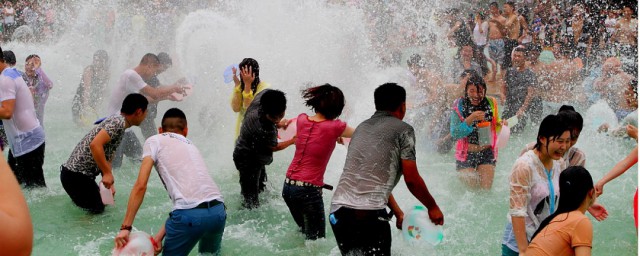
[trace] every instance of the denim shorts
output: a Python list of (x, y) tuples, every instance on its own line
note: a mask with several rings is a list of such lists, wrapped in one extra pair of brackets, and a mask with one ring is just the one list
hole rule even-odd
[(496, 162), (492, 148), (488, 148), (478, 152), (471, 152), (467, 153), (467, 157), (466, 161), (456, 161), (456, 170), (471, 168), (475, 169), (480, 165), (495, 165)]
[(166, 234), (163, 250), (163, 255), (188, 255), (199, 241), (199, 247), (198, 252), (201, 254), (205, 253), (209, 254), (220, 255), (220, 250), (222, 237), (226, 221), (226, 213), (224, 204), (221, 203), (209, 208), (182, 209), (172, 211), (165, 224)]

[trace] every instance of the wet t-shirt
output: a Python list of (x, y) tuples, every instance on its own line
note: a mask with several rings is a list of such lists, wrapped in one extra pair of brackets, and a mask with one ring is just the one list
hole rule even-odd
[(267, 119), (262, 112), (262, 108), (260, 102), (261, 98), (265, 91), (270, 89), (265, 89), (256, 95), (247, 110), (243, 121), (241, 127), (239, 136), (236, 141), (236, 145), (233, 154), (235, 159), (238, 157), (247, 161), (256, 161), (261, 164), (266, 165), (270, 164), (273, 160), (273, 150), (272, 148), (277, 146), (277, 129), (275, 124)]
[(106, 119), (98, 125), (93, 128), (76, 146), (72, 152), (70, 157), (66, 163), (62, 165), (69, 170), (74, 172), (78, 172), (91, 177), (94, 177), (101, 173), (92, 155), (90, 148), (90, 144), (101, 130), (105, 130), (111, 139), (103, 147), (107, 161), (111, 162), (115, 152), (121, 141), (125, 130), (125, 120), (123, 116), (119, 115), (115, 115)]
[(117, 85), (112, 90), (107, 112), (107, 115), (115, 115), (119, 114), (123, 102), (127, 95), (134, 93), (139, 93), (146, 85), (142, 77), (133, 69), (129, 69), (124, 72), (121, 76), (119, 80)]
[(386, 207), (390, 193), (398, 182), (402, 174), (402, 160), (416, 160), (415, 151), (415, 136), (413, 127), (385, 111), (377, 111), (372, 117), (359, 125), (354, 132), (349, 146), (344, 168), (331, 203), (331, 213), (342, 207), (364, 210), (378, 210)]
[(531, 70), (527, 68), (521, 72), (514, 68), (509, 68), (506, 73), (505, 77), (506, 87), (506, 105), (519, 107), (523, 105), (528, 92), (528, 88), (536, 86), (536, 76)]

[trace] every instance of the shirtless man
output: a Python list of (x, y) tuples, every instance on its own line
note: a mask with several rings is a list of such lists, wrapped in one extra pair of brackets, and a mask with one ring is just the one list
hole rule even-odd
[(506, 2), (503, 6), (503, 8), (506, 20), (504, 24), (506, 32), (505, 47), (505, 54), (503, 64), (503, 68), (507, 68), (511, 67), (511, 54), (514, 48), (518, 46), (518, 41), (520, 38), (520, 32), (523, 22), (522, 21), (522, 17), (515, 12), (515, 4), (512, 2)]
[(606, 100), (609, 105), (614, 111), (618, 119), (622, 119), (635, 109), (628, 104), (625, 95), (625, 90), (623, 89), (633, 78), (633, 76), (626, 73), (621, 69), (622, 65), (621, 61), (615, 57), (606, 59), (602, 67), (602, 74), (594, 83), (594, 89), (601, 94), (602, 98)]
[[(560, 106), (566, 103), (585, 100), (582, 87), (578, 85), (582, 82), (580, 70), (584, 67), (581, 58), (573, 58), (571, 49), (568, 44), (556, 43), (554, 46), (554, 55), (557, 60), (546, 66), (546, 73), (541, 84), (544, 86), (544, 95), (542, 95), (548, 110), (551, 109), (551, 111), (546, 111), (543, 113), (552, 113)], [(570, 94), (565, 92), (571, 91)]]
[[(489, 30), (488, 40), (489, 52), (489, 57), (495, 61), (497, 65), (503, 67), (503, 61), (505, 57), (505, 53), (504, 48), (505, 44), (504, 39), (504, 26), (506, 19), (500, 13), (497, 2), (491, 2), (490, 7)], [(494, 67), (494, 75), (497, 71), (497, 67)], [(504, 73), (501, 67), (501, 75), (505, 74)]]
[(615, 24), (615, 33), (612, 38), (612, 41), (616, 43), (620, 51), (621, 56), (626, 59), (624, 67), (624, 71), (633, 75), (637, 74), (637, 49), (638, 21), (632, 17), (633, 13), (633, 9), (626, 5), (623, 9), (623, 14), (621, 19)]

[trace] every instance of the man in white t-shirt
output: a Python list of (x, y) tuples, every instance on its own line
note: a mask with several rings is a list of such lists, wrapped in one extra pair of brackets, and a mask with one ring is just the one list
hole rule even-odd
[(8, 161), (18, 180), (22, 184), (28, 187), (46, 187), (43, 173), (43, 169), (45, 146), (45, 135), (44, 130), (37, 118), (32, 95), (21, 75), (15, 68), (11, 68), (5, 63), (4, 58), (0, 58), (0, 70), (2, 70), (0, 77), (0, 115), (10, 146), (10, 150), (8, 156)]
[[(126, 70), (121, 76), (117, 84), (112, 90), (106, 114), (108, 116), (119, 114), (119, 110), (124, 98), (131, 93), (139, 93), (147, 97), (150, 103), (158, 102), (162, 100), (169, 99), (172, 93), (183, 93), (182, 85), (177, 83), (172, 85), (155, 88), (145, 83), (144, 80), (149, 79), (157, 74), (161, 67), (160, 61), (156, 54), (148, 53), (143, 56), (140, 62), (135, 68)], [(125, 135), (116, 153), (113, 163), (114, 169), (121, 165), (123, 154), (135, 159), (139, 158), (141, 153), (141, 148), (140, 143), (136, 135), (129, 129)]]
[[(166, 189), (173, 204), (173, 209), (165, 224), (153, 238), (159, 245), (165, 238), (164, 255), (187, 255), (199, 241), (198, 253), (218, 255), (226, 219), (226, 213), (222, 195), (219, 188), (210, 176), (202, 155), (192, 142), (186, 138), (188, 131), (186, 116), (182, 111), (176, 108), (171, 108), (165, 113), (162, 119), (162, 126), (159, 130), (160, 134), (152, 136), (145, 142), (143, 158), (138, 177), (130, 194), (128, 205), (124, 220), (119, 233), (115, 239), (116, 248), (121, 248), (127, 243), (135, 216), (143, 200), (151, 171), (154, 166)], [(156, 252), (162, 251), (162, 246), (156, 246)]]

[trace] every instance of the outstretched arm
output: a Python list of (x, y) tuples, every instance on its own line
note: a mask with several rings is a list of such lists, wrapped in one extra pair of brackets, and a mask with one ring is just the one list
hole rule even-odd
[(596, 193), (598, 196), (602, 194), (604, 185), (610, 181), (616, 178), (625, 172), (630, 168), (637, 163), (638, 159), (638, 146), (636, 146), (629, 155), (619, 162), (601, 179), (595, 184)]
[(421, 203), (427, 207), (428, 211), (429, 217), (434, 224), (439, 225), (443, 225), (444, 221), (443, 215), (439, 207), (430, 193), (424, 181), (418, 172), (416, 162), (413, 160), (406, 160), (402, 159), (402, 170), (404, 177), (405, 182), (409, 190)]
[[(147, 186), (147, 184), (154, 162), (150, 156), (146, 156), (143, 160), (141, 165), (139, 174), (130, 194), (126, 212), (125, 217), (122, 224), (123, 227), (131, 227), (132, 225), (138, 210), (143, 201)], [(115, 242), (116, 248), (120, 248), (124, 246), (128, 242), (128, 238), (130, 230), (126, 229), (122, 229), (116, 237)], [(164, 231), (164, 228), (160, 229)]]

